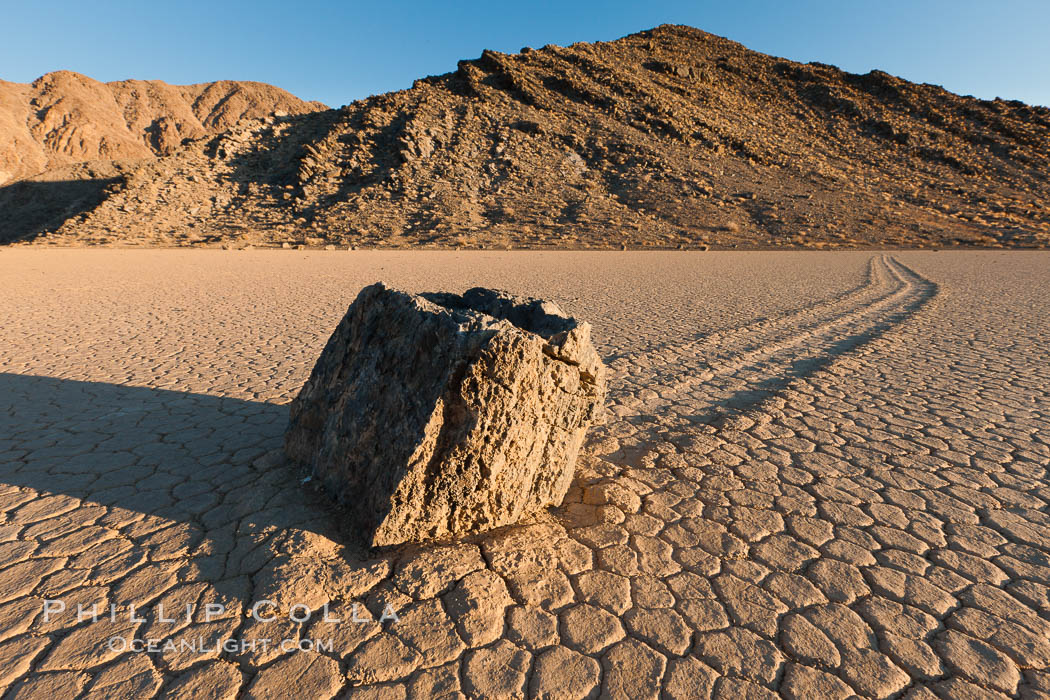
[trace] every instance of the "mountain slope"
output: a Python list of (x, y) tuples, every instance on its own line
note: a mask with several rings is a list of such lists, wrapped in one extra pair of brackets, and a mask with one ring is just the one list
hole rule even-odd
[(664, 26), (611, 42), (525, 50), (515, 56), (486, 51), (479, 59), (461, 62), (456, 72), (417, 81), (410, 90), (376, 96), (336, 110), (244, 123), (114, 179), (100, 205), (75, 216), (42, 240), (63, 244), (324, 244), (376, 246), (687, 247), (704, 245), (829, 247), (919, 245), (1042, 246), (1049, 242), (1050, 110), (1012, 102), (978, 100), (879, 73), (853, 75), (823, 64), (800, 64), (750, 51), (738, 44), (686, 26)]
[(160, 81), (131, 80), (102, 83), (68, 70), (46, 74), (29, 85), (0, 81), (0, 184), (80, 162), (102, 160), (128, 161), (169, 154), (180, 148), (183, 138), (198, 138), (227, 129), (242, 118), (264, 116), (278, 110), (296, 114), (325, 108), (319, 103), (307, 103), (278, 88), (263, 83), (224, 81), (183, 86), (169, 85)]

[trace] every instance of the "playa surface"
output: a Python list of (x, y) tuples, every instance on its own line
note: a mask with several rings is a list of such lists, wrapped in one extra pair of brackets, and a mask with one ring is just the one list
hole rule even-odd
[[(1038, 252), (762, 253), (388, 252), (31, 250), (0, 250), (0, 688), (15, 697), (449, 697), (788, 697), (1033, 697), (1050, 695), (1050, 362), (1050, 255)], [(414, 291), (460, 291), (478, 284), (551, 299), (594, 326), (596, 343), (612, 372), (607, 420), (593, 430), (565, 505), (533, 522), (445, 545), (365, 552), (339, 527), (339, 513), (282, 458), (286, 411), (336, 323), (361, 287), (378, 280)]]

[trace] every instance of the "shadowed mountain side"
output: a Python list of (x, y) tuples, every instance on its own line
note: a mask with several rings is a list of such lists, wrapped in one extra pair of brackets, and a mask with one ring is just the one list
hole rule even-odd
[(663, 26), (611, 42), (550, 46), (510, 55), (486, 50), (477, 60), (461, 61), (456, 72), (419, 80), (408, 90), (371, 97), (337, 110), (244, 123), (218, 136), (200, 139), (130, 175), (126, 187), (85, 218), (60, 227), (48, 240), (59, 244), (230, 245), (297, 243), (376, 246), (519, 247), (839, 247), (907, 245), (1042, 246), (1050, 242), (1049, 186), (1044, 175), (1050, 164), (1050, 110), (1014, 102), (978, 100), (877, 72), (857, 76), (820, 63), (802, 64), (750, 51), (737, 43), (685, 26)]
[(119, 177), (94, 179), (45, 181), (22, 180), (0, 187), (0, 211), (5, 212), (0, 218), (0, 243), (7, 243), (32, 238), (44, 231), (51, 229), (94, 208), (106, 198), (107, 191), (121, 182)]

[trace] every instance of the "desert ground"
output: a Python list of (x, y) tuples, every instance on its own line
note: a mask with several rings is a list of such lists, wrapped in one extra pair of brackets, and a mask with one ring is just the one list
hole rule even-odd
[[(5, 698), (44, 697), (659, 698), (1005, 698), (1050, 696), (1050, 362), (1050, 255), (1042, 252), (439, 252), (144, 250), (0, 249), (0, 689)], [(606, 421), (592, 429), (565, 505), (535, 520), (460, 542), (367, 551), (340, 524), (340, 512), (284, 459), (281, 447), (288, 409), (333, 328), (361, 287), (379, 280), (413, 291), (460, 291), (477, 284), (550, 299), (593, 325), (595, 341), (612, 374)]]

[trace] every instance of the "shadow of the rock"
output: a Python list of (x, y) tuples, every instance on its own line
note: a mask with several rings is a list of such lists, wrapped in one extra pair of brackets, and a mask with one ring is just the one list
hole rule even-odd
[(53, 518), (79, 518), (73, 510), (96, 513), (87, 522), (99, 528), (99, 539), (87, 544), (104, 548), (114, 546), (104, 538), (111, 534), (138, 554), (133, 562), (180, 562), (182, 580), (204, 580), (241, 598), (246, 580), (295, 558), (339, 558), (352, 569), (374, 559), (341, 529), (341, 513), (322, 494), (302, 485), (302, 475), (284, 459), (281, 448), (287, 417), (287, 406), (176, 391), (0, 373), (0, 495), (6, 523), (34, 524)]
[[(0, 470), (3, 482), (164, 517), (174, 517), (195, 510), (195, 518), (204, 514), (200, 507), (190, 509), (190, 501), (200, 506), (210, 499), (189, 496), (184, 487), (195, 482), (235, 482), (240, 471), (267, 451), (280, 447), (281, 432), (287, 412), (283, 406), (175, 391), (60, 379), (34, 375), (0, 374), (0, 434), (4, 434), (11, 457)], [(140, 495), (128, 496), (132, 489)]]

